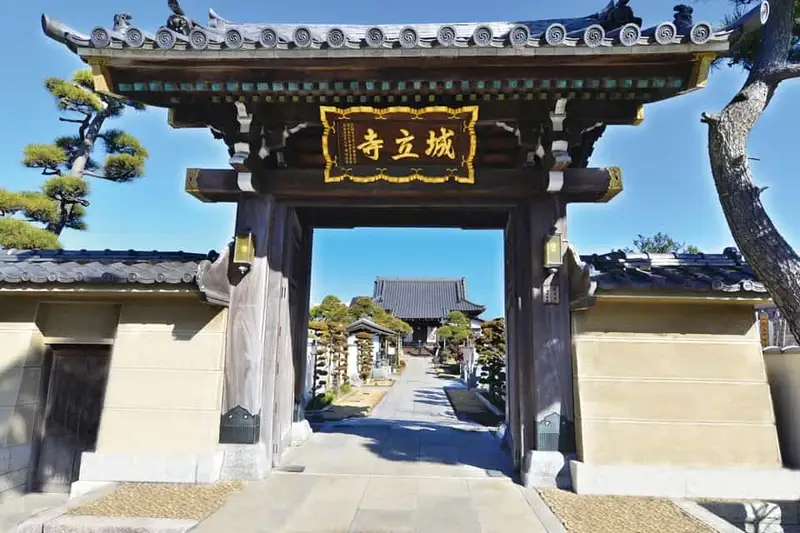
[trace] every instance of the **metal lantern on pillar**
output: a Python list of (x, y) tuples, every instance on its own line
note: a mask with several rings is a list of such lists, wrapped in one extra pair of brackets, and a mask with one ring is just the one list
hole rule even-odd
[(563, 263), (563, 243), (562, 234), (555, 232), (547, 237), (545, 241), (544, 252), (544, 268), (549, 269), (557, 269), (561, 267)]
[(248, 270), (252, 265), (255, 258), (255, 248), (252, 233), (248, 231), (236, 235), (234, 239), (234, 246), (232, 263), (243, 270)]

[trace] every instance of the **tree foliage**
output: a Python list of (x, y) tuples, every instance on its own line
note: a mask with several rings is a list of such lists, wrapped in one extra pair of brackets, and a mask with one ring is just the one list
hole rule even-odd
[[(633, 243), (636, 251), (640, 253), (700, 253), (700, 251), (696, 246), (677, 241), (665, 233), (659, 232), (651, 236), (645, 236), (639, 233), (638, 238), (634, 239)], [(625, 253), (631, 253), (635, 250), (630, 248), (624, 248)]]
[(340, 323), (329, 323), (328, 326), (331, 339), (330, 342), (331, 366), (332, 386), (337, 392), (342, 385), (349, 384), (349, 378), (347, 370), (348, 348), (348, 337), (346, 329), (346, 324)]
[[(74, 135), (57, 137), (51, 144), (29, 144), (24, 148), (22, 162), (25, 167), (39, 170), (47, 178), (37, 191), (14, 192), (0, 189), (0, 246), (11, 248), (60, 248), (58, 238), (65, 229), (86, 230), (84, 219), (89, 193), (87, 178), (101, 179), (118, 183), (129, 182), (143, 175), (147, 151), (135, 137), (118, 129), (103, 130), (106, 120), (121, 116), (126, 109), (144, 110), (143, 104), (96, 90), (91, 71), (82, 70), (75, 73), (71, 80), (52, 77), (45, 80), (44, 86), (53, 97), (60, 114), (59, 121), (74, 124), (77, 130)], [(102, 164), (91, 157), (99, 144), (103, 147), (105, 158)]]
[[(747, 153), (747, 142), (751, 131), (770, 103), (779, 85), (785, 81), (800, 78), (800, 0), (769, 0), (770, 17), (762, 29), (735, 42), (729, 58), (730, 63), (744, 67), (749, 72), (743, 86), (719, 114), (702, 114), (702, 121), (708, 125), (708, 151), (712, 174), (722, 208), (735, 242), (750, 266), (765, 285), (788, 324), (794, 336), (800, 336), (800, 257), (781, 234), (767, 213), (760, 196), (766, 189), (754, 183)], [(732, 0), (736, 9), (752, 6), (757, 0)]]
[(373, 337), (370, 333), (364, 332), (360, 332), (355, 335), (357, 348), (359, 376), (362, 381), (366, 381), (372, 376), (373, 358)]
[(329, 295), (323, 299), (321, 303), (311, 308), (310, 313), (311, 320), (318, 321), (322, 321), (330, 323), (342, 323), (348, 320), (348, 308), (337, 296)]
[(378, 305), (370, 297), (360, 297), (355, 299), (348, 310), (349, 320), (354, 321), (365, 316), (379, 325), (385, 327), (393, 331), (399, 335), (404, 336), (412, 332), (413, 328), (409, 324), (394, 316)]
[(314, 386), (313, 393), (315, 397), (328, 385), (330, 370), (331, 337), (328, 328), (328, 324), (324, 322), (312, 321), (309, 325), (309, 331), (316, 347), (314, 377)]
[(446, 354), (459, 361), (461, 353), (461, 348), (472, 338), (471, 321), (466, 315), (459, 311), (451, 311), (448, 315), (446, 323), (437, 329), (437, 337), (443, 341)]
[[(728, 53), (723, 60), (727, 60), (729, 66), (740, 66), (748, 70), (752, 69), (759, 51), (759, 46), (764, 38), (764, 27), (743, 36), (732, 44)], [(800, 60), (800, 11), (800, 0), (789, 0), (794, 2), (794, 20), (792, 26), (789, 48), (788, 59), (793, 61)], [(738, 19), (759, 0), (732, 0), (733, 10), (724, 20), (725, 25), (729, 25)]]
[(487, 386), (490, 400), (496, 404), (504, 404), (506, 400), (506, 350), (505, 325), (503, 317), (482, 323), (481, 332), (476, 341), (476, 348), (478, 355), (478, 362), (481, 366), (479, 382)]

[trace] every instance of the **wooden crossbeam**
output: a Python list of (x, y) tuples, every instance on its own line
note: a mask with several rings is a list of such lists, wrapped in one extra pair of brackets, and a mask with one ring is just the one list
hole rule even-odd
[[(413, 182), (401, 184), (379, 181), (371, 183), (359, 183), (348, 181), (324, 183), (322, 169), (275, 169), (251, 176), (232, 169), (188, 169), (186, 175), (186, 192), (205, 202), (235, 202), (243, 195), (256, 193), (272, 195), (281, 200), (306, 204), (315, 200), (328, 202), (334, 200), (346, 201), (357, 200), (414, 201), (422, 205), (433, 203), (457, 203), (465, 201), (476, 203), (521, 199), (544, 193), (547, 189), (547, 175), (537, 168), (515, 169), (477, 169), (475, 184)], [(559, 193), (570, 203), (608, 202), (622, 190), (620, 169), (613, 168), (564, 169), (563, 174), (563, 186)], [(244, 177), (249, 183), (241, 183)]]

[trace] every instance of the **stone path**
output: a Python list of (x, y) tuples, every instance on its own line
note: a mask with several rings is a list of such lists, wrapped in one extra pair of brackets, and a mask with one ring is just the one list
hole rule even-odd
[(228, 504), (194, 529), (192, 533), (267, 533), (326, 533), (429, 532), (488, 533), (518, 531), (541, 533), (546, 531), (528, 503), (533, 493), (512, 483), (510, 460), (489, 429), (457, 419), (442, 389), (443, 386), (460, 386), (457, 382), (436, 378), (427, 358), (409, 358), (405, 372), (370, 417), (327, 425), (306, 443), (288, 454), (282, 468), (265, 481), (253, 484), (230, 499)]
[(4, 501), (0, 499), (0, 533), (7, 533), (16, 532), (17, 525), (32, 515), (45, 510), (62, 504), (68, 502), (68, 494), (52, 494), (28, 493)]

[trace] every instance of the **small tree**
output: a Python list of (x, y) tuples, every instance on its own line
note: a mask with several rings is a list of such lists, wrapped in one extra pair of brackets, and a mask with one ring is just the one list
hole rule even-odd
[(347, 333), (345, 324), (333, 322), (328, 324), (331, 337), (330, 347), (331, 357), (332, 385), (334, 389), (338, 391), (342, 385), (349, 383), (349, 377), (347, 371)]
[(488, 386), (488, 393), (492, 402), (498, 404), (504, 404), (506, 399), (506, 347), (504, 318), (499, 318), (484, 323), (481, 328), (481, 335), (477, 338), (476, 346), (479, 357), (478, 362), (481, 366), (480, 383)]
[(366, 332), (360, 332), (355, 335), (358, 353), (359, 376), (362, 381), (367, 381), (371, 376), (373, 364), (373, 338), (371, 334)]
[(330, 352), (331, 336), (329, 330), (328, 323), (316, 321), (309, 324), (309, 329), (316, 346), (314, 377), (314, 396), (318, 396), (323, 388), (327, 388), (330, 371)]
[[(58, 120), (78, 125), (75, 135), (59, 137), (51, 144), (30, 144), (24, 148), (23, 164), (27, 167), (41, 170), (41, 174), (48, 177), (39, 191), (12, 192), (0, 189), (0, 245), (9, 248), (60, 248), (58, 238), (65, 228), (83, 230), (87, 227), (83, 219), (88, 202), (89, 187), (86, 177), (121, 183), (132, 181), (143, 174), (147, 152), (137, 139), (124, 131), (113, 129), (103, 131), (106, 120), (119, 117), (129, 108), (140, 110), (145, 106), (129, 99), (97, 91), (91, 71), (82, 70), (75, 73), (71, 80), (49, 78), (45, 80), (45, 87), (55, 99), (60, 112), (65, 113)], [(91, 157), (97, 147), (98, 141), (102, 141), (106, 157), (102, 165)]]
[[(636, 251), (640, 253), (700, 253), (700, 251), (696, 246), (683, 243), (677, 241), (665, 233), (659, 232), (654, 235), (647, 237), (641, 234), (633, 242)], [(634, 252), (634, 249), (626, 248), (623, 251), (630, 253)]]
[(461, 353), (461, 349), (472, 337), (471, 322), (469, 318), (460, 311), (451, 311), (448, 315), (446, 324), (437, 329), (437, 337), (443, 341), (446, 353), (455, 360), (460, 360)]

